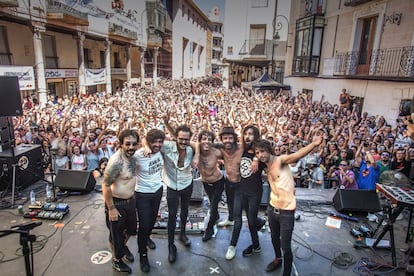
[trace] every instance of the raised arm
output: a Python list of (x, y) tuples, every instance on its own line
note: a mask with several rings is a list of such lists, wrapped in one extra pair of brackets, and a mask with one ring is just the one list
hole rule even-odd
[(280, 160), (282, 164), (290, 164), (295, 162), (305, 156), (313, 150), (314, 148), (322, 143), (323, 139), (323, 138), (319, 131), (313, 138), (312, 142), (308, 145), (302, 148), (296, 152), (292, 154), (288, 155), (284, 155), (280, 156)]

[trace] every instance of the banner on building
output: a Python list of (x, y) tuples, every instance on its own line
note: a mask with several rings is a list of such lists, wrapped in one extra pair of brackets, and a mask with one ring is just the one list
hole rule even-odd
[(46, 79), (55, 78), (77, 78), (79, 75), (79, 70), (77, 69), (45, 69), (45, 77)]
[(88, 86), (96, 85), (101, 84), (105, 84), (106, 82), (106, 70), (104, 69), (86, 69), (85, 72), (85, 85)]
[(19, 81), (19, 86), (20, 90), (34, 90), (35, 88), (35, 79), (33, 67), (29, 66), (0, 66), (0, 76), (17, 76)]

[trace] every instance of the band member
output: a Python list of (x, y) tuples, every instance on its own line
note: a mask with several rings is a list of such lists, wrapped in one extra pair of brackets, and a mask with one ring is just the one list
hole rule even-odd
[(298, 151), (289, 155), (284, 155), (276, 156), (272, 154), (273, 150), (269, 141), (261, 140), (255, 144), (255, 153), (257, 158), (262, 162), (266, 163), (268, 170), (268, 180), (271, 190), (270, 202), (267, 210), (272, 241), (273, 246), (276, 257), (272, 262), (268, 264), (266, 271), (270, 272), (275, 270), (281, 266), (282, 256), (281, 250), (283, 250), (283, 263), (284, 267), (283, 276), (289, 276), (291, 273), (293, 258), (291, 247), (291, 240), (294, 227), (294, 215), (296, 207), (296, 201), (294, 188), (295, 184), (290, 168), (288, 165), (295, 162), (309, 153), (312, 149), (321, 144), (323, 138), (319, 133), (313, 137), (313, 142), (302, 148)]
[(110, 231), (109, 240), (113, 254), (112, 268), (120, 272), (131, 273), (131, 268), (124, 262), (134, 262), (134, 257), (126, 245), (128, 240), (131, 235), (136, 235), (137, 222), (135, 202), (134, 191), (136, 183), (136, 177), (138, 169), (135, 157), (133, 157), (138, 145), (139, 138), (137, 132), (130, 130), (125, 130), (120, 133), (119, 138), (121, 147), (109, 160), (107, 167), (104, 173), (103, 186), (102, 190), (105, 203), (106, 222)]
[(145, 149), (144, 147), (140, 149), (134, 154), (140, 169), (137, 176), (137, 181), (135, 189), (136, 208), (137, 210), (139, 223), (138, 234), (138, 249), (140, 256), (140, 267), (143, 272), (150, 272), (150, 267), (147, 254), (147, 246), (150, 240), (150, 236), (157, 217), (163, 191), (162, 180), (162, 170), (164, 163), (163, 157), (160, 150), (164, 142), (165, 136), (164, 132), (158, 129), (152, 129), (148, 131), (145, 139), (150, 151), (149, 155), (144, 153)]
[(219, 149), (212, 147), (212, 144), (214, 140), (214, 133), (205, 130), (200, 133), (198, 138), (199, 146), (199, 155), (198, 168), (203, 184), (204, 189), (210, 201), (210, 217), (202, 239), (204, 242), (210, 240), (214, 234), (214, 226), (219, 218), (218, 207), (224, 187), (225, 180), (223, 174), (218, 167), (217, 161), (223, 157)]

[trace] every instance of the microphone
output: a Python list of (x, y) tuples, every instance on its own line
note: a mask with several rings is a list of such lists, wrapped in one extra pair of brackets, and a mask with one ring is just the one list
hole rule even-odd
[(31, 230), (41, 225), (42, 223), (42, 221), (37, 221), (33, 222), (25, 224), (16, 225), (11, 227), (11, 229), (17, 229), (25, 231)]

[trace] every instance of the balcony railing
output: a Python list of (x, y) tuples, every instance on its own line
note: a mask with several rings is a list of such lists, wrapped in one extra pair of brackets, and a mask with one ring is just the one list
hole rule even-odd
[(47, 18), (50, 19), (56, 19), (63, 20), (67, 23), (77, 24), (78, 25), (87, 26), (89, 25), (88, 18), (88, 14), (75, 9), (59, 1), (53, 0), (47, 0), (46, 2), (46, 6)]
[(137, 39), (138, 35), (137, 36), (137, 32), (130, 30), (127, 28), (121, 25), (116, 24), (111, 22), (109, 22), (108, 29), (109, 34), (123, 37), (130, 39)]
[[(414, 77), (414, 46), (408, 47), (390, 48), (374, 50), (374, 51), (365, 54), (358, 51), (354, 51), (336, 54), (335, 59), (334, 75), (339, 75), (352, 76), (356, 75), (361, 76), (388, 77), (395, 77), (399, 78)], [(366, 63), (369, 67), (368, 73), (362, 74), (358, 72), (358, 67)]]
[(245, 41), (240, 51), (239, 50), (239, 55), (261, 56), (265, 56), (269, 58), (271, 58), (272, 52), (272, 46), (276, 45), (272, 40), (260, 39), (253, 39), (251, 40), (245, 40)]
[(0, 53), (0, 65), (12, 65), (13, 63), (13, 57), (11, 53)]
[(0, 7), (18, 7), (19, 5), (18, 0), (0, 0)]
[(297, 75), (316, 75), (319, 73), (320, 57), (318, 56), (297, 56), (293, 58), (292, 69), (292, 74)]
[(373, 0), (346, 0), (344, 4), (344, 6), (352, 6), (352, 7), (364, 4), (368, 2), (370, 2)]

